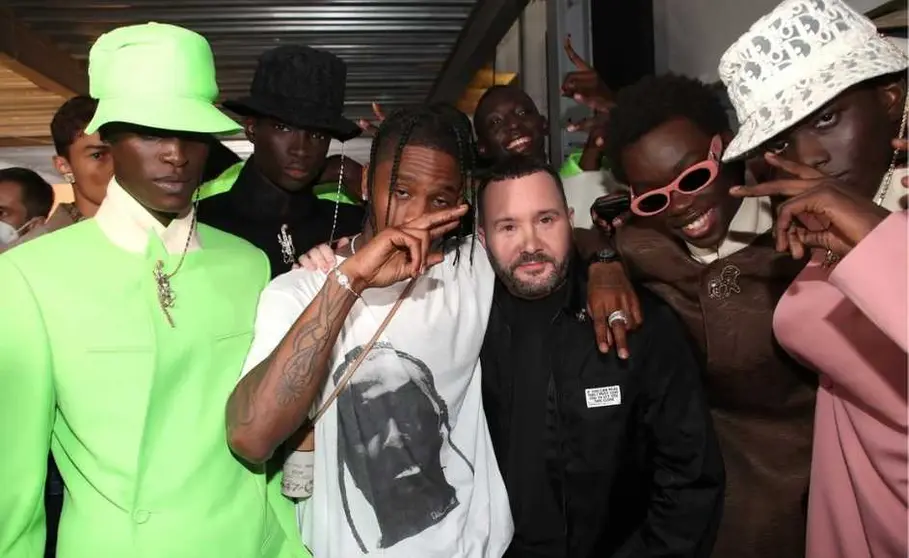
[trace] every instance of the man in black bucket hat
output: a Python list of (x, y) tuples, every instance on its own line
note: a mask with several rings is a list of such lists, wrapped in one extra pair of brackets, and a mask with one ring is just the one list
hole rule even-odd
[(352, 235), (360, 231), (365, 216), (361, 207), (317, 198), (314, 189), (326, 164), (326, 157), (332, 139), (346, 141), (360, 134), (358, 126), (343, 116), (346, 75), (346, 64), (333, 54), (303, 46), (285, 45), (261, 54), (248, 97), (224, 103), (224, 107), (244, 117), (245, 134), (254, 147), (253, 156), (245, 163), (232, 186), (223, 192), (201, 200), (197, 217), (202, 222), (244, 238), (268, 254), (272, 277), (288, 272), (297, 258), (314, 246), (342, 236)]

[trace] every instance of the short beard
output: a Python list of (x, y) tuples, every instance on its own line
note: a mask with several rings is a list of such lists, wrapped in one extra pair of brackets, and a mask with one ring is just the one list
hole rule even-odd
[[(498, 278), (507, 287), (508, 291), (519, 298), (532, 300), (546, 297), (561, 287), (567, 278), (571, 258), (567, 255), (560, 263), (542, 252), (532, 253), (522, 252), (519, 258), (505, 270), (490, 252), (489, 256), (490, 262)], [(529, 283), (516, 278), (516, 269), (521, 265), (535, 262), (545, 262), (554, 264), (554, 271), (541, 283)]]

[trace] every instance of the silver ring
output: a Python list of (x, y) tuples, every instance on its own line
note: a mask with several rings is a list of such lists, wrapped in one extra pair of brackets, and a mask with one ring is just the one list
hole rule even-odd
[(612, 327), (615, 322), (620, 321), (626, 325), (628, 324), (627, 315), (623, 310), (616, 310), (610, 314), (607, 320), (608, 326)]

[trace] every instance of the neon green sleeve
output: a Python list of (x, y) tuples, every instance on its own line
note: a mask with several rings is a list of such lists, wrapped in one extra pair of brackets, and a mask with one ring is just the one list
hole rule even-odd
[(580, 160), (582, 155), (582, 151), (575, 151), (568, 156), (560, 169), (559, 173), (562, 179), (566, 179), (584, 173), (580, 166)]
[(44, 489), (50, 440), (55, 410), (51, 355), (47, 335), (40, 310), (26, 278), (8, 255), (0, 258), (0, 282), (4, 291), (0, 301), (0, 350), (0, 443), (4, 456), (0, 461), (0, 556), (7, 558), (40, 558), (44, 556), (45, 530)]

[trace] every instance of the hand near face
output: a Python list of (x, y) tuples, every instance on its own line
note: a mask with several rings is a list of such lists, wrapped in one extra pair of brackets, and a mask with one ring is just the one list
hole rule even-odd
[(359, 292), (367, 288), (379, 288), (391, 285), (407, 278), (416, 278), (429, 268), (443, 261), (444, 255), (440, 252), (432, 250), (433, 241), (458, 227), (460, 218), (466, 214), (469, 207), (465, 204), (454, 208), (426, 214), (399, 227), (388, 227), (380, 232), (340, 266), (340, 270), (350, 278), (353, 288)]
[(360, 119), (357, 123), (358, 125), (364, 133), (374, 136), (378, 132), (378, 128), (385, 119), (386, 117), (381, 107), (377, 102), (373, 102), (371, 106), (375, 117), (375, 121), (370, 121), (366, 119)]
[(815, 169), (770, 155), (767, 162), (787, 172), (796, 178), (776, 180), (752, 186), (731, 188), (730, 194), (739, 197), (777, 196), (787, 198), (778, 206), (775, 227), (776, 247), (777, 251), (788, 251), (798, 260), (805, 256), (807, 249), (818, 248), (829, 250), (835, 255), (843, 257), (877, 226), (890, 213), (869, 200), (861, 198), (841, 181), (824, 175)]

